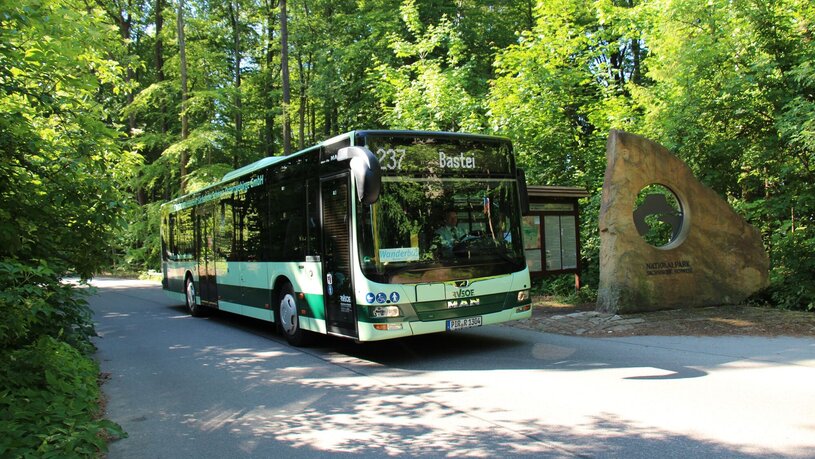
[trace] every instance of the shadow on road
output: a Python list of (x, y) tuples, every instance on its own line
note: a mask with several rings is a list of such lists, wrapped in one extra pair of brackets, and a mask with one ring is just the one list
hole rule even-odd
[[(457, 455), (495, 457), (629, 456), (634, 457), (763, 457), (780, 453), (773, 449), (710, 440), (705, 434), (680, 433), (607, 410), (586, 408), (567, 423), (552, 414), (556, 408), (584, 398), (604, 399), (603, 389), (580, 383), (579, 372), (602, 374), (609, 384), (668, 384), (705, 377), (713, 370), (746, 358), (715, 345), (726, 341), (695, 342), (702, 351), (678, 350), (663, 342), (591, 339), (545, 334), (502, 325), (463, 331), (364, 344), (331, 337), (321, 337), (313, 348), (290, 348), (269, 323), (218, 311), (203, 319), (189, 318), (184, 307), (154, 294), (157, 286), (102, 287), (91, 300), (101, 336), (100, 347), (113, 378), (110, 408), (115, 420), (133, 435), (113, 446), (110, 457), (141, 457), (145, 450), (139, 441), (173, 445), (178, 457), (258, 457), (281, 454), (308, 458), (328, 454), (342, 456), (438, 456)], [(150, 355), (150, 363), (123, 362), (104, 346)], [(764, 354), (782, 356), (796, 341), (764, 340)], [(138, 348), (131, 343), (134, 337), (147, 334), (152, 337), (152, 349)], [(237, 329), (265, 340), (248, 339), (231, 332)], [(158, 370), (158, 362), (169, 362), (168, 369)], [(772, 364), (755, 359), (750, 365)], [(646, 349), (632, 357), (632, 349)], [(118, 299), (129, 298), (127, 305)]]

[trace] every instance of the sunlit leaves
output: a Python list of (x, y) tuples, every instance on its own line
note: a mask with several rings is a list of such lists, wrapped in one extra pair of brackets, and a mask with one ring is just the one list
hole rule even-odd
[(653, 14), (646, 38), (654, 54), (649, 60), (650, 77), (655, 84), (633, 93), (646, 114), (643, 131), (676, 151), (705, 183), (727, 196), (764, 234), (772, 265), (770, 293), (776, 304), (801, 307), (811, 303), (815, 288), (809, 254), (803, 249), (813, 237), (812, 222), (815, 211), (811, 184), (815, 177), (815, 144), (812, 140), (814, 105), (811, 62), (815, 56), (811, 3), (794, 0), (763, 2), (752, 0), (728, 1), (657, 1), (651, 2)]
[(602, 174), (603, 161), (600, 155), (608, 129), (625, 127), (632, 113), (618, 92), (624, 88), (624, 81), (615, 82), (607, 65), (611, 60), (610, 52), (615, 52), (623, 46), (623, 39), (601, 24), (595, 6), (578, 0), (553, 4), (538, 4), (536, 11), (537, 23), (533, 29), (522, 34), (518, 43), (506, 48), (497, 56), (495, 64), (498, 77), (492, 81), (490, 100), (490, 115), (493, 131), (512, 137), (516, 145), (521, 164), (527, 167), (529, 176), (537, 183), (575, 184), (594, 188)]
[(396, 64), (389, 62), (381, 63), (369, 73), (369, 79), (383, 109), (380, 119), (385, 125), (395, 128), (480, 132), (485, 130), (487, 122), (483, 97), (487, 88), (484, 83), (490, 76), (481, 65), (482, 56), (478, 55), (468, 37), (468, 21), (477, 22), (482, 13), (475, 9), (459, 14), (464, 17), (451, 18), (445, 13), (431, 21), (423, 20), (420, 10), (413, 0), (402, 2), (400, 13), (409, 34), (405, 36), (395, 33), (390, 34), (390, 48), (398, 59)]
[(128, 157), (117, 142), (117, 132), (107, 123), (108, 109), (98, 102), (97, 94), (107, 85), (118, 83), (122, 71), (109, 57), (105, 44), (116, 44), (101, 17), (70, 1), (28, 2), (6, 4), (2, 22), (0, 57), (4, 65), (15, 70), (0, 75), (0, 153), (4, 157), (0, 169), (7, 180), (0, 188), (0, 204), (13, 218), (4, 222), (0, 255), (57, 260), (62, 268), (73, 268), (88, 276), (107, 260), (105, 243), (117, 215), (121, 194), (112, 178), (125, 176), (133, 163), (119, 161)]

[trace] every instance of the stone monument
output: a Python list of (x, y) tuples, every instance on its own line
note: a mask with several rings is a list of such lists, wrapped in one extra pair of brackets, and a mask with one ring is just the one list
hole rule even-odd
[[(734, 211), (726, 201), (694, 177), (687, 165), (663, 147), (642, 137), (619, 131), (611, 131), (607, 144), (607, 162), (599, 221), (601, 241), (600, 252), (600, 275), (597, 309), (606, 312), (633, 312), (730, 304), (736, 304), (767, 285), (769, 262), (759, 232)], [(642, 190), (651, 190), (655, 184), (665, 192), (643, 195)], [(652, 228), (662, 226), (662, 231), (655, 236), (647, 236)]]

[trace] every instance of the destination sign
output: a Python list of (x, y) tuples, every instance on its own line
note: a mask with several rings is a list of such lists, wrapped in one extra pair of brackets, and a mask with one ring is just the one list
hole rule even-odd
[(377, 157), (384, 175), (410, 175), (454, 177), (459, 176), (473, 176), (506, 175), (511, 173), (511, 150), (509, 142), (498, 139), (471, 137), (387, 136), (379, 136), (369, 135), (366, 139), (367, 146)]
[(173, 205), (172, 210), (174, 212), (213, 200), (220, 199), (225, 196), (235, 193), (241, 193), (247, 191), (248, 189), (263, 185), (264, 183), (264, 178), (262, 175), (258, 175), (250, 180), (238, 183), (225, 188), (216, 189), (193, 198)]

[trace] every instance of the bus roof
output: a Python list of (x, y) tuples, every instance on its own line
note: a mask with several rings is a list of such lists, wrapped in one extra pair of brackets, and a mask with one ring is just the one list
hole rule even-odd
[(481, 134), (474, 134), (457, 132), (439, 131), (405, 130), (358, 130), (347, 133), (351, 135), (380, 135), (403, 136), (422, 136), (445, 137), (464, 137), (476, 139), (510, 141), (510, 139), (506, 137)]
[(287, 156), (271, 156), (259, 160), (225, 174), (220, 182), (225, 182), (249, 173), (262, 168), (282, 161), (288, 158)]
[(333, 144), (344, 139), (352, 139), (357, 135), (424, 136), (447, 137), (467, 137), (476, 139), (510, 141), (506, 137), (477, 134), (473, 134), (439, 131), (403, 130), (384, 130), (370, 129), (351, 131), (341, 134), (309, 147), (286, 156), (269, 156), (234, 170), (227, 173), (217, 182), (195, 191), (179, 197), (164, 204), (176, 203), (187, 199), (192, 196), (238, 178), (252, 173), (263, 168), (288, 160), (314, 150), (314, 149)]

